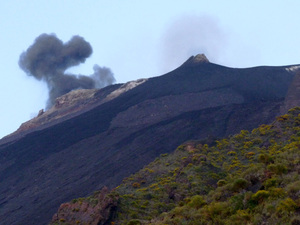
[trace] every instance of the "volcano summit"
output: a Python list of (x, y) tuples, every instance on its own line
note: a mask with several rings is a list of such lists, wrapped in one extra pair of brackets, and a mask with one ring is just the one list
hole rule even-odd
[(203, 54), (192, 57), (180, 67), (164, 75), (122, 84), (111, 85), (98, 90), (74, 91), (56, 99), (52, 108), (25, 124), (16, 132), (0, 141), (0, 219), (3, 224), (47, 224), (61, 203), (81, 196), (85, 196), (105, 186), (114, 187), (126, 177), (140, 169), (161, 154), (172, 152), (179, 144), (192, 139), (210, 139), (234, 134), (243, 129), (250, 130), (262, 124), (271, 122), (280, 112), (293, 92), (297, 71), (293, 66), (270, 67), (266, 66), (240, 69), (226, 67), (209, 62)]

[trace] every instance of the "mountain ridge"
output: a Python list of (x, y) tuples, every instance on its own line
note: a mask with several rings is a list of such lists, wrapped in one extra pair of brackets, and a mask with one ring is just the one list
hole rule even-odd
[[(221, 137), (235, 133), (243, 129), (252, 129), (260, 124), (270, 122), (278, 115), (283, 104), (290, 85), (294, 77), (295, 71), (287, 71), (292, 66), (272, 67), (259, 67), (244, 69), (237, 69), (221, 66), (211, 63), (186, 64), (162, 76), (151, 78), (113, 99), (90, 108), (82, 113), (76, 112), (74, 117), (61, 118), (47, 126), (37, 129), (27, 133), (14, 135), (5, 140), (0, 140), (0, 178), (4, 181), (0, 185), (0, 217), (3, 222), (17, 224), (37, 224), (46, 223), (61, 203), (79, 196), (84, 196), (105, 186), (111, 187), (115, 186), (125, 177), (135, 172), (151, 161), (160, 154), (170, 152), (183, 142), (190, 139), (204, 139), (210, 137)], [(103, 98), (122, 86), (120, 84), (102, 89)], [(205, 101), (208, 97), (215, 101)], [(14, 187), (11, 191), (7, 186)]]

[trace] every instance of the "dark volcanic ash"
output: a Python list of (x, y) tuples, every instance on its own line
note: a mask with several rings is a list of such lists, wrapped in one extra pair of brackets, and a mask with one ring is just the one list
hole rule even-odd
[(29, 48), (20, 55), (19, 65), (29, 76), (33, 76), (38, 80), (46, 81), (49, 91), (49, 98), (46, 107), (48, 110), (54, 103), (56, 98), (75, 89), (83, 89), (102, 88), (115, 82), (114, 76), (110, 69), (105, 67), (101, 67), (97, 65), (94, 66), (94, 74), (89, 76), (83, 75), (66, 74), (65, 72), (68, 68), (84, 63), (86, 59), (92, 54), (92, 46), (80, 36), (73, 36), (70, 41), (64, 43), (53, 34), (41, 34)]

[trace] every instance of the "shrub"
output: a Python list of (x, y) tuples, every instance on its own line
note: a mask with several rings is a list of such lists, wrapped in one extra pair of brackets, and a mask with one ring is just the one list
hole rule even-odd
[(266, 154), (259, 154), (258, 157), (258, 161), (263, 163), (267, 164), (272, 161), (271, 160), (271, 159), (270, 155)]
[(271, 179), (267, 179), (264, 184), (265, 187), (268, 188), (276, 186), (278, 181), (277, 180), (276, 178), (269, 178)]
[(255, 154), (254, 152), (249, 152), (245, 154), (245, 157), (248, 159), (252, 158)]
[(129, 225), (140, 225), (143, 223), (139, 222), (141, 221), (137, 219), (133, 219), (131, 220), (126, 224)]
[(239, 178), (237, 179), (233, 182), (232, 189), (234, 191), (238, 191), (247, 187), (248, 183), (248, 181), (243, 178)]
[(222, 179), (217, 182), (217, 186), (220, 187), (224, 186), (226, 183), (227, 182), (223, 179)]
[(280, 188), (273, 188), (275, 187), (269, 189), (270, 196), (271, 196), (276, 199), (279, 198), (287, 196), (286, 195), (286, 191), (285, 193), (284, 189)]
[(272, 172), (278, 175), (279, 175), (283, 174), (287, 172), (287, 167), (285, 165), (278, 163), (280, 164), (272, 164), (268, 165), (267, 169)]
[(178, 146), (176, 150), (179, 151), (184, 151), (185, 147), (183, 145), (179, 145), (181, 146)]
[(262, 190), (257, 191), (255, 194), (252, 195), (252, 200), (253, 200), (259, 203), (263, 201), (269, 197), (270, 193), (268, 191)]
[(296, 203), (290, 198), (285, 198), (287, 199), (282, 200), (278, 205), (276, 209), (276, 211), (279, 215), (283, 215), (285, 214), (289, 215), (294, 212), (297, 207)]
[(231, 151), (226, 154), (230, 156), (236, 155), (236, 152), (235, 151)]
[(243, 200), (244, 202), (244, 195), (242, 194), (237, 194), (239, 195), (235, 195), (231, 197), (229, 203), (230, 201), (230, 207), (235, 213), (238, 209), (239, 210), (243, 209), (244, 205)]
[[(215, 219), (221, 216), (225, 216), (229, 214), (229, 210), (228, 203), (226, 202), (212, 202), (209, 206), (208, 204), (207, 210), (206, 208), (208, 216), (212, 219)], [(218, 224), (217, 222), (216, 224)]]
[(244, 146), (242, 146), (246, 149), (251, 148), (252, 147), (254, 143), (251, 141), (246, 141), (248, 142), (244, 142)]
[(238, 210), (235, 214), (230, 217), (230, 221), (228, 221), (229, 223), (227, 224), (234, 225), (247, 224), (248, 220), (249, 222), (251, 218), (251, 216), (248, 211), (244, 210)]
[(193, 208), (198, 209), (202, 207), (202, 206), (206, 204), (206, 203), (202, 196), (198, 195), (196, 195), (192, 197), (190, 203), (189, 201), (188, 206)]
[(279, 121), (285, 121), (289, 119), (289, 115), (287, 114), (283, 115), (282, 115), (276, 118), (278, 122)]
[(133, 188), (139, 188), (140, 187), (140, 183), (136, 182), (135, 181), (132, 185)]
[(296, 181), (287, 185), (286, 189), (288, 193), (293, 195), (300, 191), (300, 181), (298, 181), (300, 180)]

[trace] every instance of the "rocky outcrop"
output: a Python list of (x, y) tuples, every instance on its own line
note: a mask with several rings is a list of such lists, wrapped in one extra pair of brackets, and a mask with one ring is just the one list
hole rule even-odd
[(95, 94), (100, 90), (92, 89), (79, 89), (69, 92), (69, 93), (57, 98), (55, 101), (55, 105), (51, 108), (45, 112), (42, 108), (36, 117), (22, 124), (16, 132), (22, 132), (30, 129), (35, 128), (48, 123), (54, 120), (56, 120), (70, 114), (75, 113), (84, 109), (85, 107), (93, 105), (98, 99), (95, 98)]
[(91, 197), (87, 199), (75, 199), (71, 202), (62, 204), (59, 208), (57, 213), (54, 215), (50, 224), (56, 224), (60, 222), (64, 224), (73, 225), (83, 224), (96, 225), (102, 225), (106, 224), (110, 221), (114, 214), (118, 201), (118, 196), (110, 195), (110, 192), (106, 186), (98, 193), (96, 193)]
[(192, 56), (182, 65), (185, 66), (190, 65), (188, 66), (195, 65), (193, 66), (201, 64), (209, 63), (209, 61), (205, 55), (203, 54), (197, 54), (196, 56)]

